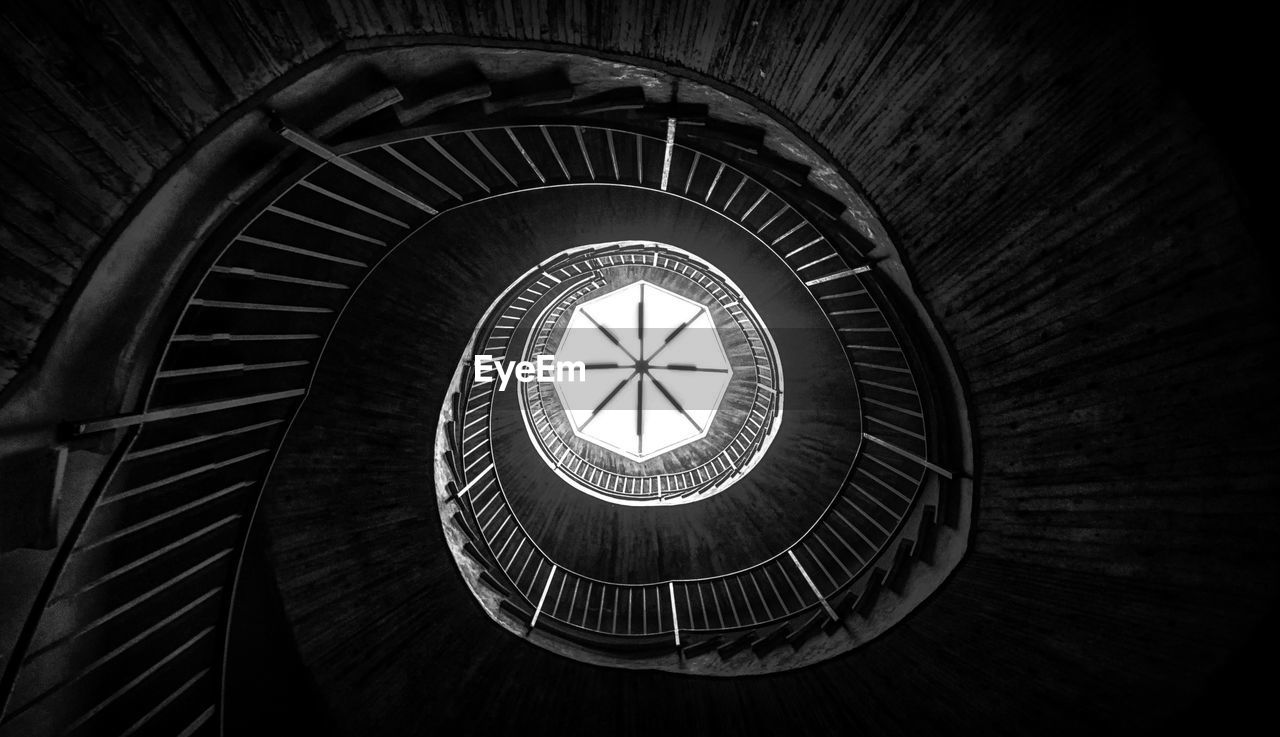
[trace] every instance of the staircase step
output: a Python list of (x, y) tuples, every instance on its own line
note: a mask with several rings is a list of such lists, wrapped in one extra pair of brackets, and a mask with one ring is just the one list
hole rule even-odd
[(825, 623), (831, 622), (838, 628), (839, 622), (831, 619), (825, 611), (818, 611), (806, 619), (792, 632), (787, 636), (786, 641), (793, 649), (798, 650), (806, 642), (820, 631)]
[[(810, 205), (813, 209), (834, 220), (840, 218), (847, 206), (844, 202), (824, 192), (817, 190), (810, 186), (805, 185), (789, 193), (800, 202)], [(864, 256), (871, 248), (861, 247), (856, 243), (851, 243), (857, 253)]]
[(783, 623), (755, 639), (752, 643), (751, 648), (754, 653), (759, 657), (763, 656), (775, 649), (785, 644), (790, 633), (790, 627), (788, 623)]
[(613, 112), (638, 110), (645, 107), (647, 103), (643, 88), (637, 86), (614, 89), (598, 94), (576, 100), (565, 106), (565, 112), (573, 114), (589, 115)]
[(518, 108), (565, 102), (573, 100), (575, 96), (574, 87), (559, 69), (547, 72), (512, 81), (492, 84), (492, 95), (482, 104), (487, 115)]
[(477, 543), (480, 541), (472, 530), (466, 519), (465, 515), (460, 510), (451, 515), (450, 520), (470, 541)]
[(450, 470), (455, 480), (463, 478), (462, 469), (456, 461), (457, 456), (452, 449), (446, 449), (443, 454), (446, 465)]
[(708, 105), (696, 103), (655, 103), (646, 105), (633, 113), (633, 117), (644, 119), (657, 119), (676, 118), (680, 126), (697, 125), (704, 125), (710, 119)]
[(936, 524), (937, 508), (932, 505), (926, 505), (923, 510), (916, 536), (917, 540), (916, 552), (918, 559), (927, 564), (933, 565), (935, 558), (937, 539), (937, 529)]
[(750, 647), (755, 636), (755, 632), (751, 631), (732, 639), (716, 648), (717, 651), (722, 659), (727, 659), (741, 651)]
[[(401, 125), (410, 126), (438, 112), (467, 103), (487, 99), (491, 94), (490, 84), (480, 78), (457, 86), (429, 91), (423, 90), (409, 93), (410, 98), (396, 105), (393, 109)], [(455, 418), (457, 410), (455, 405)]]
[(474, 561), (480, 565), (489, 566), (490, 562), (476, 547), (471, 541), (464, 543), (462, 549), (464, 553)]
[(480, 581), (495, 592), (503, 596), (507, 597), (511, 596), (511, 592), (509, 588), (505, 586), (486, 570), (481, 572), (480, 577)]
[(874, 605), (880, 594), (887, 574), (886, 570), (882, 568), (876, 568), (869, 576), (866, 586), (853, 607), (853, 611), (860, 616), (866, 616)]
[(708, 144), (723, 144), (751, 154), (758, 154), (764, 147), (764, 131), (755, 127), (714, 120), (709, 120), (705, 126), (694, 127), (686, 131), (686, 135), (703, 141)]
[(938, 509), (939, 509), (938, 523), (956, 529), (959, 525), (959, 513), (960, 501), (957, 487), (959, 482), (957, 479), (949, 480), (940, 478)]
[(712, 636), (684, 646), (682, 651), (684, 656), (688, 658), (695, 657), (711, 651), (719, 647), (724, 641), (722, 637), (718, 636)]
[(915, 541), (908, 539), (903, 539), (899, 543), (895, 551), (893, 560), (886, 576), (886, 585), (892, 591), (900, 594), (906, 584), (915, 547)]
[(504, 598), (499, 604), (499, 611), (509, 616), (519, 623), (528, 628), (533, 616), (532, 610), (526, 607), (517, 600), (510, 598)]
[(754, 168), (762, 168), (774, 177), (787, 181), (797, 189), (805, 186), (811, 170), (807, 165), (777, 156), (770, 153), (766, 153), (754, 159), (752, 163)]

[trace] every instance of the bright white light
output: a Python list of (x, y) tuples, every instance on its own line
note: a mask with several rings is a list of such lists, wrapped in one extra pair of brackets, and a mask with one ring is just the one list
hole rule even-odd
[(710, 314), (702, 304), (641, 280), (627, 286), (575, 306), (556, 354), (556, 361), (581, 361), (587, 365), (586, 381), (554, 384), (576, 436), (635, 460), (645, 460), (705, 437), (733, 373)]

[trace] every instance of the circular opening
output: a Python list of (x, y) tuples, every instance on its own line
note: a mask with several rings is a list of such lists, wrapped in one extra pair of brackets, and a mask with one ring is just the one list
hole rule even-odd
[(541, 280), (536, 280), (512, 303), (532, 317), (511, 328), (525, 334), (519, 362), (534, 368), (536, 380), (523, 383), (520, 403), (525, 425), (542, 459), (562, 478), (579, 490), (610, 502), (627, 505), (682, 504), (706, 498), (733, 485), (765, 453), (782, 419), (782, 371), (772, 337), (749, 301), (723, 273), (683, 249), (650, 241), (620, 241), (569, 249), (550, 260)]

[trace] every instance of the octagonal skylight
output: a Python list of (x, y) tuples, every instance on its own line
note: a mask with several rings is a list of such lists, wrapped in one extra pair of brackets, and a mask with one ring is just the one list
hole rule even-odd
[(586, 366), (585, 381), (555, 383), (555, 388), (576, 436), (636, 461), (649, 459), (705, 437), (732, 377), (731, 366), (706, 306), (642, 280), (576, 305), (555, 355), (557, 361), (582, 361)]

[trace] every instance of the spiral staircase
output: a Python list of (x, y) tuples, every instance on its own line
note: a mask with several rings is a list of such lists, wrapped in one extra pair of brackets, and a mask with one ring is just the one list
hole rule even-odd
[[(655, 190), (712, 208), (765, 242), (812, 295), (843, 342), (867, 424), (857, 462), (837, 488), (824, 517), (782, 553), (741, 571), (705, 579), (630, 585), (593, 580), (556, 565), (520, 527), (493, 476), (486, 435), (473, 433), (489, 395), (468, 386), (451, 390), (441, 429), (446, 522), (508, 618), (524, 628), (608, 656), (649, 657), (673, 667), (707, 652), (722, 660), (762, 657), (779, 648), (797, 650), (873, 610), (882, 590), (901, 591), (915, 566), (931, 564), (937, 527), (956, 527), (963, 510), (948, 467), (959, 467), (933, 418), (939, 410), (920, 387), (918, 349), (903, 334), (867, 258), (872, 245), (839, 217), (844, 205), (808, 184), (808, 168), (766, 148), (764, 131), (715, 119), (703, 106), (649, 101), (641, 88), (622, 87), (584, 96), (541, 75), (526, 82), (476, 83), (411, 99), (395, 89), (342, 120), (343, 134), (331, 141), (277, 118), (272, 129), (303, 152), (295, 166), (220, 229), (198, 258), (137, 412), (69, 424), (69, 438), (123, 430), (122, 440), (71, 529), (5, 678), (4, 733), (18, 734), (55, 722), (68, 732), (201, 730), (217, 722), (220, 650), (225, 644), (228, 594), (276, 454), (347, 303), (381, 261), (441, 212), (533, 188), (612, 186)], [(510, 315), (499, 310), (480, 331), (487, 336)], [(92, 704), (78, 700), (89, 689), (102, 697)]]
[[(578, 64), (581, 39), (560, 46), (442, 22), (419, 68), (420, 37), (394, 36), (355, 10), (333, 21), (348, 35), (337, 50), (283, 57), (198, 143), (243, 132), (248, 164), (207, 169), (211, 206), (161, 223), (178, 235), (150, 253), (160, 309), (135, 323), (142, 349), (96, 367), (124, 389), (72, 372), (121, 411), (64, 415), (55, 444), (102, 456), (58, 529), (31, 599), (13, 607), (21, 623), (0, 675), (0, 734), (229, 735), (246, 724), (227, 703), (247, 674), (241, 609), (260, 585), (281, 597), (282, 640), (350, 728), (370, 713), (387, 716), (386, 730), (552, 724), (572, 702), (578, 728), (610, 697), (633, 693), (654, 703), (635, 719), (620, 697), (618, 732), (766, 729), (753, 715), (780, 715), (795, 724), (901, 733), (1000, 714), (996, 732), (1128, 727), (1195, 689), (1175, 674), (1228, 651), (1261, 601), (1274, 507), (1256, 491), (1274, 477), (1264, 457), (1274, 430), (1248, 418), (1271, 397), (1260, 359), (1235, 363), (1234, 348), (1263, 351), (1275, 337), (1255, 308), (1237, 238), (1177, 249), (1232, 230), (1235, 215), (1182, 127), (1182, 109), (1144, 117), (1146, 97), (1127, 105), (1129, 48), (1104, 33), (1075, 35), (1080, 51), (1053, 40), (1071, 18), (984, 27), (986, 15), (891, 3), (868, 14), (863, 65), (822, 74), (826, 126), (770, 108), (781, 78), (803, 74), (757, 62), (747, 14), (719, 20), (744, 29), (707, 78), (675, 65), (693, 58), (633, 45)], [(566, 451), (546, 437), (520, 457), (496, 451), (521, 424), (494, 414), (493, 387), (469, 383), (466, 355), (509, 347), (493, 337), (522, 317), (499, 293), (508, 284), (530, 289), (568, 263), (546, 262), (499, 221), (580, 196), (704, 218), (750, 241), (806, 303), (839, 353), (825, 368), (846, 378), (844, 425), (818, 413), (773, 412), (761, 403), (761, 429), (811, 424), (832, 438), (792, 465), (821, 457), (842, 468), (799, 469), (778, 509), (804, 495), (810, 505), (773, 529), (745, 526), (741, 555), (680, 572), (665, 559), (646, 576), (591, 569), (567, 554), (550, 521), (530, 516), (526, 470)], [(656, 489), (691, 510), (726, 499), (785, 456), (761, 434), (726, 465)], [(858, 162), (904, 223), (903, 253), (842, 164), (853, 159), (831, 130), (887, 155)], [(439, 260), (432, 314), (411, 314), (411, 286), (392, 282), (429, 273)], [(974, 134), (966, 116), (979, 103), (1034, 113), (984, 118), (1009, 138)], [(872, 126), (848, 104), (874, 89), (893, 125)], [(558, 311), (606, 286), (594, 274), (574, 272)], [(1103, 108), (1133, 124), (1133, 137), (1116, 142), (1098, 131)], [(439, 321), (441, 353), (422, 354), (435, 333), (398, 343), (388, 336)], [(484, 253), (457, 235), (481, 224), (505, 239)], [(635, 493), (636, 479), (617, 474), (598, 480), (601, 495)], [(422, 493), (411, 501), (377, 486), (391, 473)], [(939, 118), (900, 112), (897, 99), (932, 100)], [(361, 528), (347, 531), (332, 499), (358, 504)], [(858, 19), (826, 6), (839, 33), (862, 35)], [(621, 246), (596, 253), (623, 265), (645, 255)], [(959, 40), (931, 58), (919, 36)], [(991, 498), (976, 499), (978, 470), (996, 479)], [(881, 89), (880, 77), (947, 81)], [(197, 145), (165, 177), (203, 163)], [(1057, 54), (1076, 60), (1077, 71), (1051, 77)], [(940, 127), (975, 146), (943, 150)], [(440, 64), (463, 48), (484, 64)], [(97, 114), (128, 118), (127, 106), (102, 103)], [(211, 51), (199, 66), (243, 65)], [(946, 74), (952, 64), (979, 80), (971, 87)], [(11, 23), (0, 32), (17, 49), (27, 42)], [(1190, 413), (1198, 440), (1174, 432)], [(972, 418), (965, 378), (983, 398)], [(138, 198), (164, 205), (163, 183)], [(367, 53), (386, 74), (348, 61)], [(165, 220), (138, 208), (138, 228)], [(978, 433), (995, 460), (974, 457)], [(414, 382), (390, 386), (415, 361)], [(1149, 324), (1154, 309), (1178, 329)], [(597, 242), (562, 238), (554, 250)]]

